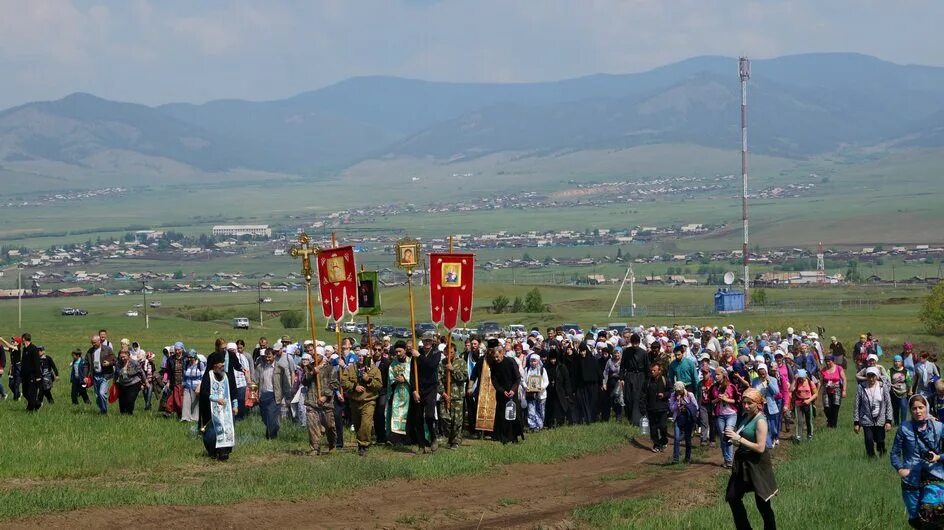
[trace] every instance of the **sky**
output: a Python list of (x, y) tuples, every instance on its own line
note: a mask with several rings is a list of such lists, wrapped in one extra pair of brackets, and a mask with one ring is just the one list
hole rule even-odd
[(0, 109), (36, 100), (56, 99), (81, 90), (109, 99), (153, 105), (181, 101), (198, 103), (225, 98), (264, 100), (284, 98), (359, 75), (391, 75), (439, 81), (512, 82), (556, 80), (591, 74), (637, 72), (698, 55), (750, 56), (759, 59), (806, 52), (860, 52), (898, 63), (944, 66), (944, 34), (938, 26), (944, 18), (944, 1), (936, 0), (757, 0), (326, 0), (320, 1), (246, 0), (0, 0)]

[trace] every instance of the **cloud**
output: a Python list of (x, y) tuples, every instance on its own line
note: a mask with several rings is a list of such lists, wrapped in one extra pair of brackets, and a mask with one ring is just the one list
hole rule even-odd
[(944, 43), (936, 25), (944, 16), (944, 2), (916, 1), (905, 3), (847, 0), (820, 1), (638, 0), (371, 0), (273, 1), (225, 0), (133, 0), (126, 2), (99, 0), (0, 0), (0, 67), (6, 73), (0, 87), (0, 107), (83, 90), (114, 99), (155, 104), (171, 101), (199, 101), (229, 97), (264, 99), (283, 97), (330, 84), (354, 75), (384, 74), (435, 80), (512, 82), (558, 79), (600, 72), (637, 72), (700, 54), (747, 55), (757, 58), (815, 51), (856, 51), (903, 63), (944, 64)]

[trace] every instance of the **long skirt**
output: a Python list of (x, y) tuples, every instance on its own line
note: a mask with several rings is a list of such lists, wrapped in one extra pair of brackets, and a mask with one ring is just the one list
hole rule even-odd
[(539, 430), (543, 428), (544, 424), (546, 399), (541, 399), (536, 397), (534, 398), (528, 398), (527, 403), (528, 403), (527, 414), (528, 427), (533, 430)]

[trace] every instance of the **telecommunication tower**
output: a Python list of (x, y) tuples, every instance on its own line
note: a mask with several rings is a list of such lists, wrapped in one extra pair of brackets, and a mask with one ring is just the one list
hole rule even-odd
[(818, 245), (817, 255), (817, 284), (826, 284), (826, 278), (823, 243), (820, 241)]
[(747, 194), (748, 184), (748, 168), (747, 161), (748, 153), (747, 130), (747, 82), (750, 77), (750, 60), (746, 57), (739, 57), (739, 73), (741, 92), (741, 136), (742, 140), (741, 153), (742, 179), (742, 211), (743, 233), (743, 245), (742, 250), (745, 306), (749, 303), (750, 278), (749, 273), (749, 239)]

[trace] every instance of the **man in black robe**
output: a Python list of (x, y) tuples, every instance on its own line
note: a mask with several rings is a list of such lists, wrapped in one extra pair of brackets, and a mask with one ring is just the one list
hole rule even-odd
[(435, 334), (427, 331), (423, 336), (423, 343), (419, 350), (413, 350), (413, 360), (416, 364), (418, 375), (418, 391), (413, 391), (409, 414), (407, 431), (424, 454), (428, 450), (435, 452), (438, 448), (436, 417), (437, 396), (440, 392), (440, 383), (438, 375), (438, 368), (443, 356), (436, 346)]
[(560, 353), (558, 349), (553, 348), (549, 350), (547, 361), (547, 371), (549, 383), (547, 390), (547, 399), (545, 409), (545, 426), (551, 428), (564, 424), (569, 420), (572, 399), (570, 393), (571, 384), (569, 372), (566, 366), (560, 363)]
[(21, 337), (22, 352), (21, 371), (23, 386), (23, 393), (27, 403), (27, 411), (32, 412), (39, 409), (41, 405), (40, 396), (42, 373), (40, 360), (39, 349), (32, 342), (30, 333), (24, 333)]
[(640, 426), (641, 415), (640, 408), (641, 392), (646, 380), (647, 368), (649, 364), (649, 358), (647, 350), (641, 347), (641, 337), (634, 332), (629, 339), (630, 346), (623, 350), (620, 369), (624, 380), (625, 404), (630, 408), (626, 412), (627, 417), (633, 425)]
[[(227, 460), (232, 450), (232, 446), (224, 447), (217, 447), (218, 434), (211, 410), (211, 398), (222, 400), (222, 396), (212, 396), (210, 378), (218, 382), (224, 382), (229, 391), (227, 394), (229, 398), (228, 402), (219, 405), (232, 407), (231, 415), (228, 419), (228, 425), (232, 427), (235, 415), (238, 414), (235, 382), (227, 372), (225, 365), (228, 353), (217, 351), (209, 356), (207, 364), (209, 368), (205, 372), (201, 383), (199, 397), (199, 419), (204, 445), (210, 457), (223, 461)], [(223, 411), (229, 415), (229, 411)]]
[[(521, 413), (517, 400), (521, 376), (518, 364), (514, 358), (506, 357), (503, 350), (496, 339), (489, 339), (489, 348), (491, 375), (491, 380), (496, 392), (496, 406), (494, 430), (495, 439), (505, 444), (509, 442), (517, 443), (519, 437), (524, 438), (521, 422), (516, 415)], [(509, 419), (506, 410), (513, 411), (514, 418)]]

